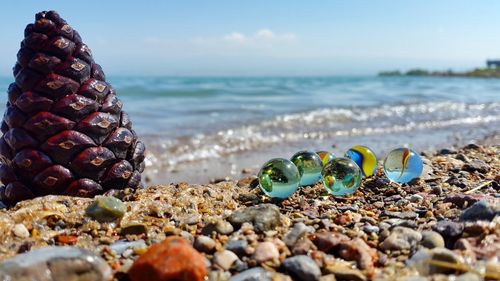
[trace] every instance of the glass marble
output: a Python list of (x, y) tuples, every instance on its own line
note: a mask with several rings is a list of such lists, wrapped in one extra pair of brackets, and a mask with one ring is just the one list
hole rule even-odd
[(320, 151), (316, 152), (322, 161), (324, 167), (328, 162), (336, 157), (335, 154), (327, 151)]
[(291, 160), (297, 167), (301, 176), (300, 185), (303, 186), (313, 185), (321, 179), (321, 173), (323, 165), (322, 161), (318, 154), (314, 152), (306, 151), (300, 151), (292, 156)]
[(423, 163), (421, 157), (416, 153), (412, 150), (408, 148), (398, 148), (391, 151), (387, 156), (384, 162), (384, 172), (388, 179), (394, 182), (401, 183), (407, 183), (420, 176), (422, 172), (423, 168)]
[(378, 164), (378, 160), (374, 152), (369, 148), (365, 146), (359, 145), (351, 147), (345, 154), (345, 158), (349, 158), (355, 162), (360, 168), (362, 173), (364, 177), (369, 177), (375, 174), (377, 170)]
[(300, 181), (300, 174), (298, 169), (293, 162), (287, 159), (280, 158), (276, 158), (270, 160), (263, 165), (258, 175), (259, 187), (264, 193), (270, 197), (286, 199), (290, 196), (298, 189)]
[(335, 158), (326, 164), (323, 168), (322, 173), (322, 177), (325, 188), (331, 195), (339, 196), (351, 194), (355, 192), (361, 183), (362, 178), (362, 174), (360, 169), (355, 162), (348, 158)]

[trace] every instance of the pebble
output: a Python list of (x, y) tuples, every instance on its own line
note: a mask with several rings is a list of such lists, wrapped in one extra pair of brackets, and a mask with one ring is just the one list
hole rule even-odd
[(130, 223), (125, 225), (121, 227), (121, 229), (120, 233), (123, 235), (133, 235), (146, 234), (147, 232), (147, 228), (145, 224), (137, 222), (133, 222), (135, 223)]
[(432, 227), (432, 229), (440, 234), (444, 237), (456, 238), (462, 234), (464, 229), (464, 225), (461, 223), (459, 223), (447, 220), (443, 220), (438, 222)]
[(225, 249), (233, 252), (239, 256), (240, 257), (241, 257), (247, 254), (248, 242), (245, 240), (231, 240), (226, 244)]
[(211, 253), (215, 250), (216, 244), (215, 240), (209, 237), (204, 235), (201, 235), (196, 238), (194, 243), (193, 245), (195, 249), (201, 252), (207, 253)]
[(374, 233), (377, 234), (379, 233), (380, 229), (378, 226), (374, 226), (369, 224), (363, 226), (363, 231), (368, 234)]
[(254, 230), (258, 233), (262, 233), (266, 231), (273, 230), (278, 226), (282, 224), (280, 212), (277, 206), (272, 204), (260, 204), (260, 205), (248, 207), (246, 208), (237, 210), (231, 214), (228, 218), (229, 222), (236, 228), (238, 228), (245, 222), (253, 224)]
[(422, 238), (421, 233), (409, 228), (397, 226), (393, 228), (390, 234), (383, 242), (378, 245), (383, 250), (399, 250), (410, 249), (416, 245)]
[(279, 257), (279, 252), (275, 245), (271, 242), (261, 242), (257, 246), (253, 255), (253, 259), (255, 259), (258, 263), (262, 263), (271, 260), (280, 258)]
[(146, 248), (147, 246), (144, 240), (140, 239), (142, 240), (130, 241), (118, 241), (109, 246), (116, 253), (120, 255), (124, 252), (129, 249), (137, 249)]
[(213, 263), (217, 265), (222, 269), (225, 270), (229, 270), (234, 263), (238, 260), (238, 256), (234, 253), (232, 251), (224, 250), (223, 251), (217, 252), (214, 255), (213, 259)]
[(420, 245), (426, 248), (432, 249), (433, 248), (442, 247), (446, 246), (443, 238), (438, 232), (432, 231), (423, 231), (421, 232), (422, 236), (422, 240), (420, 241)]
[(490, 170), (490, 166), (483, 161), (475, 159), (463, 165), (462, 169), (466, 171), (473, 172), (478, 171), (476, 172), (482, 173), (486, 173)]
[(299, 239), (308, 233), (314, 232), (314, 228), (306, 226), (304, 223), (300, 222), (301, 223), (296, 223), (293, 227), (285, 236), (283, 240), (284, 243), (290, 248), (294, 246), (298, 239)]
[(356, 238), (349, 241), (343, 241), (340, 243), (339, 254), (343, 259), (348, 260), (355, 260), (359, 269), (366, 270), (364, 269), (371, 270), (374, 268), (374, 263), (377, 259), (377, 251), (369, 246), (360, 238)]
[(94, 219), (98, 220), (100, 222), (110, 222), (114, 221), (123, 217), (126, 211), (126, 207), (124, 203), (120, 200), (114, 197), (110, 196), (97, 196), (95, 201), (90, 204), (86, 210), (86, 214)]
[(323, 233), (318, 233), (314, 235), (313, 240), (314, 243), (320, 251), (327, 253), (338, 247), (342, 241), (346, 241), (350, 239), (346, 236), (342, 234), (334, 232), (321, 232)]
[(423, 248), (419, 250), (407, 261), (407, 265), (415, 268), (421, 274), (425, 276), (435, 274), (447, 274), (452, 273), (456, 270), (429, 263), (432, 260), (441, 261), (449, 263), (457, 264), (462, 262), (461, 257), (456, 255), (453, 251), (445, 248), (438, 247), (438, 248), (429, 249)]
[(418, 218), (418, 214), (414, 212), (410, 211), (404, 212), (396, 212), (384, 210), (381, 215), (382, 216), (387, 216), (391, 218), (395, 218), (407, 220), (410, 219), (414, 219)]
[(0, 280), (32, 280), (41, 281), (64, 280), (82, 280), (82, 276), (86, 276), (86, 280), (107, 281), (111, 279), (112, 275), (111, 269), (105, 261), (101, 257), (94, 254), (89, 251), (75, 247), (67, 247), (49, 246), (18, 255), (13, 258), (3, 261), (0, 265)]
[(272, 276), (271, 276), (270, 272), (266, 271), (264, 268), (260, 267), (254, 267), (256, 268), (249, 269), (238, 274), (230, 278), (228, 281), (271, 281)]
[(422, 198), (424, 197), (418, 194), (415, 194), (410, 197), (410, 202), (417, 203), (423, 201), (424, 198)]
[(215, 228), (216, 232), (220, 234), (225, 235), (231, 234), (234, 230), (233, 226), (228, 222), (224, 220), (220, 220), (216, 223)]
[(444, 203), (450, 202), (456, 205), (461, 208), (465, 206), (470, 206), (475, 203), (479, 201), (483, 198), (484, 198), (484, 195), (474, 195), (458, 193), (454, 193), (447, 195), (443, 200)]
[(17, 224), (13, 227), (12, 231), (14, 235), (20, 238), (27, 238), (31, 235), (30, 234), (28, 230), (25, 226), (24, 224)]
[(304, 255), (298, 255), (285, 259), (282, 264), (283, 268), (293, 277), (297, 280), (308, 281), (318, 281), (321, 276), (321, 271), (319, 267), (313, 259), (308, 256)]
[(330, 264), (326, 266), (325, 271), (326, 273), (330, 273), (335, 275), (336, 280), (355, 281), (364, 281), (368, 279), (366, 277), (360, 270), (351, 268), (344, 265), (334, 264)]
[(185, 281), (203, 281), (207, 273), (206, 265), (204, 256), (199, 253), (190, 245), (188, 241), (180, 237), (172, 236), (152, 246), (134, 262), (128, 273), (131, 281), (140, 281), (144, 280), (144, 276), (148, 276), (148, 281), (182, 280)]
[(460, 217), (460, 221), (468, 221), (481, 220), (492, 221), (495, 216), (500, 214), (500, 203), (492, 203), (486, 200), (482, 200), (475, 203), (471, 206), (463, 211)]
[(455, 281), (483, 281), (483, 278), (477, 274), (472, 272), (469, 272), (462, 274), (456, 277)]

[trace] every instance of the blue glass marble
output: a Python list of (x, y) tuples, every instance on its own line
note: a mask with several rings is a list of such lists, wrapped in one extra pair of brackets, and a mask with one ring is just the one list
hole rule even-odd
[(315, 152), (305, 151), (300, 151), (292, 156), (291, 160), (297, 167), (299, 171), (301, 177), (300, 184), (301, 186), (305, 186), (312, 185), (318, 182), (321, 178), (321, 172), (323, 165), (321, 158)]
[(336, 157), (335, 154), (327, 151), (320, 151), (316, 152), (322, 161), (324, 167), (328, 162)]
[(394, 182), (401, 183), (407, 183), (418, 177), (422, 174), (423, 167), (423, 163), (421, 157), (416, 153), (412, 150), (408, 148), (399, 148), (390, 152), (387, 156), (384, 162), (384, 172), (388, 179)]
[(290, 196), (298, 189), (300, 181), (300, 173), (294, 163), (287, 159), (280, 158), (276, 158), (270, 160), (264, 164), (258, 174), (259, 186), (260, 188), (267, 196), (275, 198), (280, 198), (284, 199)]
[(369, 177), (375, 174), (377, 170), (378, 165), (378, 161), (377, 157), (373, 151), (369, 148), (365, 146), (359, 145), (351, 147), (345, 154), (345, 158), (349, 158), (355, 162), (360, 168), (363, 176)]
[(359, 167), (355, 162), (350, 159), (346, 158), (335, 158), (326, 164), (323, 168), (322, 173), (322, 177), (325, 188), (330, 194), (337, 196), (341, 196), (351, 194), (355, 192), (361, 183), (362, 178), (362, 174)]

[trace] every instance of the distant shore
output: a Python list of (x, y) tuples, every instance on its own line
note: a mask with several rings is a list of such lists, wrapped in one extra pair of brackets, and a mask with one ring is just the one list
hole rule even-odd
[(414, 76), (429, 77), (459, 77), (482, 78), (500, 78), (500, 68), (477, 68), (473, 70), (464, 72), (456, 72), (451, 70), (443, 71), (431, 71), (423, 69), (415, 68), (416, 69), (411, 69), (405, 72), (399, 70), (387, 71), (378, 72), (378, 76), (384, 77), (405, 76), (409, 76), (416, 77)]

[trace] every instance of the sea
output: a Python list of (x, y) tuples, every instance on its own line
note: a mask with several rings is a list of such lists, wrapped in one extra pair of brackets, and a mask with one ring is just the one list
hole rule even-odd
[[(134, 129), (147, 146), (146, 170), (143, 178), (148, 184), (173, 183), (177, 182), (202, 183), (224, 179), (236, 179), (256, 173), (264, 162), (275, 157), (289, 158), (296, 152), (302, 150), (328, 150), (340, 157), (352, 145), (365, 145), (373, 149), (381, 160), (392, 149), (405, 146), (420, 152), (430, 152), (443, 148), (451, 148), (480, 141), (490, 136), (500, 134), (500, 79), (425, 77), (219, 77), (111, 77), (107, 79), (117, 90), (119, 98), (123, 101), (124, 109), (131, 117)], [(0, 91), (5, 93), (13, 78), (0, 78)], [(4, 105), (8, 97), (4, 93), (0, 97), (0, 104)]]

